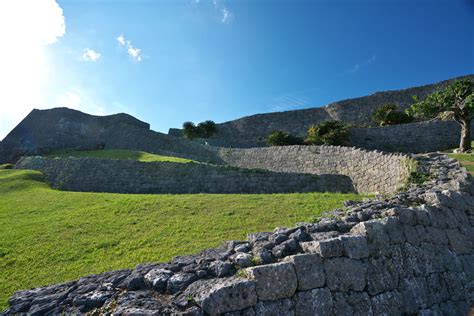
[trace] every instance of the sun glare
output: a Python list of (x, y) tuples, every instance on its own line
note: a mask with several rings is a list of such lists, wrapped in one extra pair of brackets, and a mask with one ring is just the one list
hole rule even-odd
[(54, 0), (3, 0), (0, 3), (0, 37), (2, 41), (0, 49), (0, 84), (1, 88), (0, 99), (0, 123), (2, 127), (13, 119), (17, 121), (32, 109), (41, 107), (42, 95), (48, 80), (48, 66), (45, 51), (45, 46), (56, 42), (58, 38), (65, 34), (65, 27), (63, 11)]

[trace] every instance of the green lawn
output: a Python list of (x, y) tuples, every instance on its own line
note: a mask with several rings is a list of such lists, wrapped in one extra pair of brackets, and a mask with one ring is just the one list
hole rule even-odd
[[(473, 175), (474, 175), (474, 155), (473, 153), (467, 154), (456, 154), (452, 153), (452, 149), (448, 154), (451, 158), (455, 158), (456, 159)], [(472, 143), (472, 147), (474, 148), (474, 140)]]
[(101, 158), (118, 159), (135, 160), (145, 162), (172, 162), (183, 163), (192, 162), (192, 160), (170, 156), (166, 156), (158, 155), (140, 151), (129, 150), (113, 149), (108, 150), (99, 150), (81, 151), (77, 151), (65, 150), (52, 153), (47, 156), (52, 158), (55, 157), (65, 158), (68, 157), (90, 157)]
[(28, 170), (0, 170), (0, 279), (0, 310), (6, 307), (8, 297), (15, 291), (74, 279), (84, 275), (133, 266), (139, 263), (165, 261), (169, 260), (172, 256), (193, 253), (206, 248), (216, 246), (226, 239), (244, 239), (247, 233), (270, 230), (278, 226), (290, 226), (301, 221), (306, 221), (326, 210), (341, 206), (342, 201), (349, 199), (357, 200), (363, 197), (352, 194), (328, 194), (324, 193), (257, 195), (213, 195), (209, 194), (189, 195), (137, 195), (98, 193), (64, 192), (51, 189), (42, 180), (42, 176), (39, 172)]

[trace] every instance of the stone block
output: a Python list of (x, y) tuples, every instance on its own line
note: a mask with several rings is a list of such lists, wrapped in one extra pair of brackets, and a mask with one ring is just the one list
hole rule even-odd
[(319, 254), (321, 257), (325, 258), (338, 257), (342, 255), (342, 247), (341, 240), (337, 238), (332, 238), (328, 239), (315, 242), (314, 243), (314, 248), (313, 252)]
[(413, 210), (417, 224), (420, 225), (427, 226), (431, 225), (430, 217), (428, 211), (427, 212), (426, 208), (419, 208), (421, 209), (417, 209)]
[[(414, 246), (418, 246), (420, 243), (420, 237), (416, 228), (416, 226), (408, 225), (403, 225), (403, 229), (405, 237), (405, 238), (407, 241), (409, 243)], [(422, 227), (424, 226), (419, 226)]]
[(370, 254), (375, 255), (387, 255), (390, 251), (390, 240), (384, 223), (379, 220), (372, 220), (368, 221), (359, 223), (351, 229), (351, 234), (365, 236), (367, 239)]
[(193, 273), (178, 273), (173, 275), (168, 279), (167, 288), (167, 292), (171, 293), (175, 293), (179, 291), (184, 290), (186, 287), (197, 279), (197, 276)]
[(389, 240), (391, 244), (401, 244), (405, 242), (405, 238), (402, 226), (400, 223), (399, 219), (396, 217), (388, 217), (383, 219), (382, 218), (382, 222), (385, 226), (386, 231), (389, 237)]
[(435, 227), (426, 227), (426, 231), (427, 233), (430, 237), (432, 243), (437, 244), (447, 244), (448, 242), (447, 238), (443, 230), (439, 228)]
[(369, 250), (366, 237), (362, 236), (356, 236), (347, 235), (339, 237), (342, 243), (343, 255), (348, 257), (352, 259), (360, 259), (365, 258), (369, 256)]
[(404, 313), (411, 314), (416, 313), (420, 309), (426, 308), (428, 304), (429, 293), (428, 290), (426, 280), (424, 277), (414, 277), (412, 278), (408, 278), (401, 280), (400, 288), (400, 292), (403, 303), (402, 307)]
[(291, 316), (295, 315), (295, 305), (293, 300), (289, 299), (281, 299), (283, 300), (269, 301), (259, 301), (254, 308), (256, 316)]
[(389, 291), (376, 295), (371, 298), (372, 308), (374, 315), (402, 315), (400, 308), (403, 303), (401, 296), (398, 291)]
[(368, 289), (368, 293), (371, 295), (375, 295), (384, 292), (396, 289), (398, 284), (398, 277), (397, 268), (390, 258), (380, 257), (378, 258), (372, 258), (368, 263), (367, 277)]
[(285, 260), (292, 262), (294, 266), (296, 272), (298, 283), (298, 290), (303, 291), (324, 286), (326, 280), (325, 275), (324, 269), (321, 257), (316, 254), (299, 254), (289, 257), (285, 258)]
[(334, 258), (325, 260), (324, 265), (326, 276), (327, 287), (332, 291), (337, 291), (346, 292), (350, 290), (361, 291), (366, 287), (366, 276), (367, 268), (365, 264), (358, 260), (343, 258)]
[(317, 315), (322, 316), (329, 315), (333, 315), (333, 301), (331, 293), (329, 289), (325, 288), (320, 288), (307, 291), (298, 292), (295, 296), (295, 307), (296, 315)]
[(164, 269), (151, 269), (144, 277), (144, 281), (147, 286), (150, 287), (159, 292), (164, 292), (166, 289), (168, 279), (173, 275), (172, 271)]
[(259, 300), (274, 300), (291, 297), (295, 292), (297, 288), (297, 276), (292, 262), (281, 262), (278, 263), (247, 268), (246, 273), (249, 278), (255, 282), (256, 286), (256, 290)]
[(188, 297), (192, 297), (195, 303), (202, 308), (204, 312), (210, 315), (218, 315), (223, 313), (241, 310), (253, 306), (257, 303), (257, 296), (254, 282), (244, 278), (230, 277), (232, 278), (220, 279), (200, 280), (195, 282), (188, 287), (184, 294)]
[(446, 229), (445, 232), (448, 239), (450, 248), (455, 252), (458, 254), (469, 254), (472, 250), (472, 241), (468, 240), (458, 229)]
[(347, 315), (362, 316), (373, 315), (370, 298), (368, 294), (364, 292), (354, 292), (352, 291), (347, 293), (337, 292), (333, 293), (334, 311), (334, 315)]

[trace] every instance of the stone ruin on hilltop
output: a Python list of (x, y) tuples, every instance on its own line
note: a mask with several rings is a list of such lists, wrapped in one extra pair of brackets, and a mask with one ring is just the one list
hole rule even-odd
[(206, 250), (199, 254), (173, 258), (172, 262), (140, 265), (133, 269), (117, 270), (57, 285), (17, 292), (9, 300), (10, 307), (5, 314), (27, 313), (32, 314), (76, 314), (81, 313), (104, 314), (201, 315), (386, 315), (412, 314), (433, 315), (466, 315), (474, 301), (474, 184), (469, 174), (454, 160), (438, 153), (412, 157), (418, 162), (418, 171), (430, 179), (422, 185), (412, 185), (406, 191), (366, 202), (349, 204), (346, 210), (339, 210), (316, 224), (307, 223), (291, 228), (279, 228), (272, 232), (249, 234), (247, 241), (229, 241), (219, 248)]
[[(52, 186), (63, 190), (134, 193), (256, 193), (334, 191), (369, 193), (382, 193), (362, 203), (347, 202), (344, 209), (330, 211), (317, 223), (302, 223), (292, 228), (277, 228), (273, 232), (250, 233), (245, 241), (227, 241), (220, 247), (192, 255), (177, 257), (166, 263), (141, 264), (133, 268), (86, 276), (70, 282), (17, 292), (11, 297), (5, 314), (84, 314), (225, 315), (392, 315), (410, 314), (431, 315), (467, 315), (474, 302), (474, 183), (472, 177), (456, 161), (441, 154), (402, 154), (377, 151), (388, 143), (397, 152), (424, 152), (453, 147), (458, 138), (449, 122), (426, 122), (381, 128), (355, 128), (351, 137), (361, 148), (329, 146), (297, 146), (244, 148), (256, 145), (249, 140), (260, 132), (249, 129), (245, 135), (240, 131), (231, 137), (229, 133), (251, 122), (282, 123), (287, 113), (261, 115), (222, 124), (213, 144), (225, 147), (204, 146), (189, 140), (152, 131), (147, 124), (125, 114), (100, 117), (63, 108), (31, 112), (0, 144), (0, 163), (13, 162), (15, 167), (40, 170)], [(72, 149), (130, 149), (192, 159), (194, 163), (144, 162), (90, 158), (47, 158), (40, 155), (65, 148)], [(374, 103), (367, 104), (359, 111), (351, 106), (353, 100), (346, 100), (324, 109), (326, 115), (343, 118), (349, 113), (363, 115)], [(409, 92), (392, 91), (367, 97), (371, 100), (404, 100)], [(236, 140), (243, 148), (226, 148)], [(434, 86), (414, 88), (422, 92), (430, 91)], [(305, 111), (290, 113), (295, 117), (304, 117)], [(414, 174), (424, 181), (413, 181)], [(353, 104), (363, 103), (363, 97)]]

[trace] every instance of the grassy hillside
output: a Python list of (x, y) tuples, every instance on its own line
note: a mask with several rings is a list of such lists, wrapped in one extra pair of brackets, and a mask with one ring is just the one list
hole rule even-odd
[(342, 201), (349, 199), (357, 200), (362, 197), (352, 194), (328, 194), (322, 193), (258, 195), (137, 195), (98, 193), (64, 192), (51, 189), (42, 180), (42, 176), (39, 172), (28, 170), (0, 170), (0, 285), (0, 310), (6, 307), (7, 299), (15, 291), (70, 280), (89, 274), (127, 267), (132, 267), (138, 263), (170, 260), (172, 256), (193, 253), (205, 248), (216, 246), (226, 239), (244, 239), (247, 233), (273, 229), (277, 226), (290, 226), (301, 221), (307, 221), (324, 211), (341, 206)]
[(62, 158), (71, 157), (90, 157), (101, 158), (118, 159), (135, 160), (145, 162), (159, 162), (157, 161), (172, 162), (183, 163), (192, 162), (192, 160), (177, 157), (167, 156), (158, 155), (140, 151), (129, 150), (113, 149), (108, 150), (102, 150), (80, 151), (60, 151), (52, 153), (47, 157), (58, 157)]
[[(474, 153), (466, 154), (459, 154), (449, 153), (448, 155), (452, 158), (454, 158), (458, 160), (473, 176), (474, 174)], [(472, 145), (474, 148), (474, 142), (473, 140)]]

